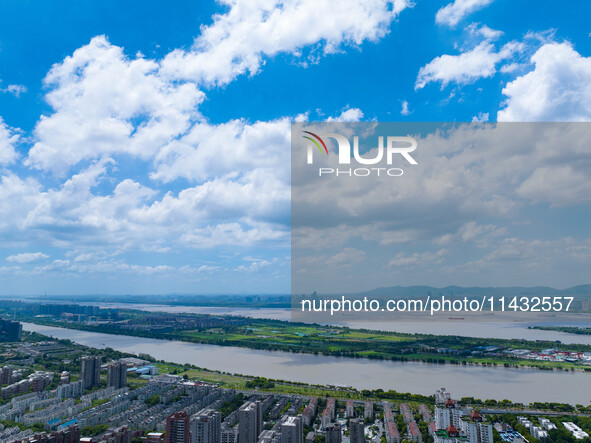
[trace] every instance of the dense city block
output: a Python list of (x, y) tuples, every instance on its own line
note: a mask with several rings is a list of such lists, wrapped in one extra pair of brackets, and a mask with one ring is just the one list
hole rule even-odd
[(131, 355), (108, 349), (101, 350), (80, 346), (66, 340), (54, 340), (36, 333), (21, 332), (19, 322), (13, 322), (20, 339), (1, 343), (0, 443), (17, 442), (95, 442), (256, 443), (376, 443), (431, 442), (440, 443), (539, 442), (588, 441), (591, 428), (590, 408), (582, 405), (540, 404), (523, 405), (506, 402), (490, 402), (469, 398), (455, 399), (443, 387), (430, 397), (387, 391), (357, 391), (351, 388), (333, 388), (301, 385), (252, 377), (219, 374), (219, 379), (212, 380), (211, 374), (197, 368), (158, 361), (147, 355)]

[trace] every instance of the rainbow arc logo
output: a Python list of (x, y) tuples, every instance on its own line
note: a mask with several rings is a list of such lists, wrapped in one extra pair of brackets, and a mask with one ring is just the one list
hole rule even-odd
[[(312, 136), (313, 137), (305, 136), (304, 134), (303, 138), (304, 138), (311, 141), (317, 146), (321, 153), (325, 152), (328, 156), (328, 150), (326, 145), (322, 138), (320, 137), (316, 134), (309, 131), (303, 131), (303, 132)], [(324, 150), (323, 152), (323, 150), (320, 145), (321, 143)], [(318, 142), (319, 140), (320, 144)]]

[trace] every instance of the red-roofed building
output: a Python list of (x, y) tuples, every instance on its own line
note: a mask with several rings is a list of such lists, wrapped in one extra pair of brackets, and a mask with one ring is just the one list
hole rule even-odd
[(408, 427), (409, 439), (414, 442), (418, 443), (422, 443), (422, 436), (419, 429), (417, 423), (414, 421), (412, 421), (408, 423)]
[(392, 421), (386, 423), (386, 439), (387, 443), (400, 443), (400, 437), (398, 429), (396, 423)]
[(453, 425), (449, 425), (446, 430), (448, 435), (451, 437), (457, 437), (459, 436), (459, 432)]
[(437, 429), (435, 423), (433, 422), (429, 422), (428, 427), (429, 434), (432, 436), (436, 433)]

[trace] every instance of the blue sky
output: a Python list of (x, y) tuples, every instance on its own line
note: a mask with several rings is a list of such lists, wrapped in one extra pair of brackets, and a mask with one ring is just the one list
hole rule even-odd
[[(591, 35), (589, 2), (513, 2), (502, 0), (411, 1), (397, 0), (180, 2), (51, 2), (0, 2), (0, 294), (78, 293), (287, 293), (289, 289), (290, 254), (289, 123), (294, 120), (465, 121), (588, 121), (591, 117)], [(507, 232), (464, 258), (468, 264), (518, 243), (531, 254), (522, 261), (568, 243), (586, 265), (591, 249), (585, 221), (589, 219), (590, 173), (566, 164), (562, 183), (537, 196), (528, 186), (545, 171), (542, 163), (523, 176), (519, 203), (504, 218), (482, 213), (447, 223), (448, 230), (396, 245), (391, 259), (413, 264), (402, 284), (490, 284), (483, 275), (468, 277), (441, 271), (451, 267), (446, 258), (422, 257), (440, 266), (425, 281), (420, 260), (404, 260), (414, 254), (438, 254), (440, 237), (458, 240), (460, 230), (492, 225)], [(583, 282), (576, 272), (566, 278), (548, 274), (536, 281), (530, 276), (513, 275), (507, 284), (566, 286)], [(551, 221), (545, 229), (506, 230), (508, 224), (539, 217)], [(589, 163), (589, 149), (582, 147), (568, 159), (579, 166)], [(463, 253), (453, 259), (453, 266), (459, 266)], [(543, 251), (531, 245), (546, 245)]]

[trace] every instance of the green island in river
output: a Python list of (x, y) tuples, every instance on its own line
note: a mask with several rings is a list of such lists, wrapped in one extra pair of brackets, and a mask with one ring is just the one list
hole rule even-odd
[(397, 361), (417, 361), (436, 364), (483, 365), (514, 367), (531, 367), (546, 370), (580, 370), (591, 372), (591, 362), (584, 359), (569, 358), (556, 361), (545, 360), (538, 356), (551, 351), (559, 355), (590, 355), (591, 346), (582, 344), (564, 344), (557, 342), (439, 335), (413, 334), (355, 329), (342, 327), (230, 316), (214, 316), (199, 314), (173, 314), (126, 309), (108, 309), (92, 307), (94, 315), (84, 321), (77, 321), (80, 317), (65, 311), (68, 305), (51, 305), (55, 315), (38, 313), (43, 305), (21, 302), (1, 301), (0, 313), (11, 314), (18, 320), (44, 325), (111, 334), (134, 336), (221, 346), (235, 346), (255, 349)]

